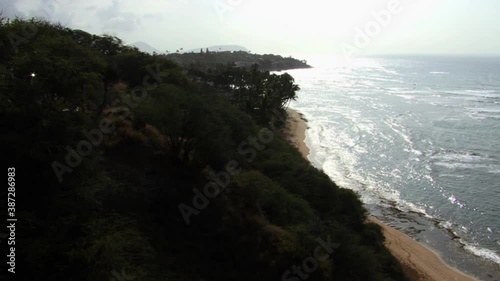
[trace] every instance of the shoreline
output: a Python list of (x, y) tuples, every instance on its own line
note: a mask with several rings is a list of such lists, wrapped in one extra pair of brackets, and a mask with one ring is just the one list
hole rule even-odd
[[(478, 281), (478, 280), (446, 264), (437, 253), (400, 231), (388, 226), (378, 219), (374, 217), (369, 217), (368, 220), (381, 226), (386, 240), (385, 245), (394, 256), (399, 260), (406, 275), (412, 281), (431, 281), (435, 280), (456, 281)], [(286, 135), (288, 139), (301, 153), (307, 161), (310, 151), (305, 142), (307, 126), (307, 121), (302, 114), (297, 111), (292, 109), (287, 109), (288, 116), (286, 128)]]

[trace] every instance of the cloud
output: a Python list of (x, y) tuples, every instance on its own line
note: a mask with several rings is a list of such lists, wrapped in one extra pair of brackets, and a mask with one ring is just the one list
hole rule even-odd
[(28, 18), (38, 18), (47, 20), (53, 22), (58, 22), (69, 26), (73, 20), (73, 14), (68, 12), (65, 8), (69, 5), (68, 0), (0, 0), (0, 11), (1, 9), (6, 17), (13, 18), (17, 17)]
[(121, 32), (119, 31), (126, 32), (133, 31), (140, 27), (141, 27), (141, 21), (140, 17), (137, 16), (130, 13), (125, 13), (121, 15), (111, 18), (105, 22), (103, 24), (104, 31), (116, 31)]
[(142, 26), (141, 21), (141, 15), (133, 13), (128, 12), (124, 12), (118, 0), (113, 0), (110, 6), (97, 12), (99, 22), (98, 24), (103, 27), (104, 31), (127, 32), (134, 31)]
[[(24, 18), (39, 17), (73, 28), (97, 34), (107, 33), (115, 35), (127, 42), (145, 41), (161, 49), (191, 48), (221, 44), (232, 44), (243, 45), (257, 52), (294, 53), (338, 53), (338, 42), (353, 40), (357, 27), (362, 27), (372, 20), (372, 12), (377, 12), (386, 7), (389, 0), (313, 0), (307, 2), (300, 0), (98, 0), (0, 0), (0, 9), (6, 17), (20, 16)], [(500, 8), (500, 1), (474, 1), (475, 11), (472, 15), (466, 5), (470, 0), (417, 1), (399, 0), (404, 7), (402, 14), (394, 18), (387, 30), (373, 41), (367, 52), (372, 53), (407, 53), (458, 52), (465, 53), (498, 52), (500, 39), (490, 36), (500, 29), (495, 12)], [(425, 5), (419, 2), (440, 4)], [(472, 37), (477, 44), (470, 44)]]
[(17, 2), (20, 2), (17, 0), (10, 0), (12, 1), (6, 0), (0, 0), (0, 10), (3, 16), (10, 18), (14, 18), (18, 16), (22, 17), (26, 15), (16, 7)]
[[(161, 19), (160, 14), (145, 13), (141, 13), (141, 4), (136, 2), (112, 0), (105, 1), (99, 0), (75, 1), (63, 0), (0, 0), (0, 8), (3, 12), (3, 15), (12, 18), (19, 16), (25, 18), (32, 18), (30, 17), (42, 18), (54, 22), (59, 22), (64, 25), (76, 28), (86, 28), (98, 33), (107, 32), (130, 32), (138, 29), (142, 27), (142, 20), (145, 14), (149, 14), (147, 18), (156, 19)], [(125, 5), (129, 10), (124, 10)]]

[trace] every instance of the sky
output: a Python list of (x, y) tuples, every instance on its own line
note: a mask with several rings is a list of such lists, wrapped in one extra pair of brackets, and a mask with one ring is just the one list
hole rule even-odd
[(500, 55), (500, 20), (498, 16), (500, 1), (495, 0), (325, 0), (123, 0), (0, 0), (0, 8), (4, 16), (41, 17), (74, 28), (97, 34), (110, 34), (120, 37), (127, 43), (143, 41), (164, 52), (182, 48), (186, 50), (217, 45), (241, 45), (255, 53), (296, 54), (368, 55), (385, 54), (441, 54)]

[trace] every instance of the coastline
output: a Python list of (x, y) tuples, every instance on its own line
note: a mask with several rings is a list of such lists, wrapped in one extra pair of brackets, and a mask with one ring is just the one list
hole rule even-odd
[[(446, 264), (437, 253), (418, 242), (402, 232), (386, 225), (375, 217), (370, 217), (369, 221), (377, 224), (381, 226), (386, 238), (386, 246), (391, 252), (401, 263), (404, 271), (410, 280), (415, 281), (431, 281), (435, 280), (456, 281), (478, 281), (478, 280)], [(305, 118), (298, 111), (291, 109), (287, 109), (288, 116), (286, 128), (286, 133), (287, 137), (292, 144), (296, 146), (306, 160), (310, 151), (305, 142), (307, 124)]]

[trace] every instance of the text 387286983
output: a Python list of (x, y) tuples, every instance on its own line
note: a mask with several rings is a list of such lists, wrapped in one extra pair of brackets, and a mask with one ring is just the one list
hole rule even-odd
[(7, 210), (8, 215), (7, 222), (7, 227), (9, 231), (8, 240), (7, 244), (10, 246), (8, 251), (7, 260), (8, 258), (7, 264), (9, 265), (8, 270), (11, 273), (15, 273), (15, 235), (16, 237), (15, 229), (15, 225), (17, 220), (16, 216), (15, 201), (15, 189), (16, 185), (15, 178), (15, 174), (16, 170), (12, 167), (9, 167), (7, 173), (8, 179), (7, 184), (8, 182)]

